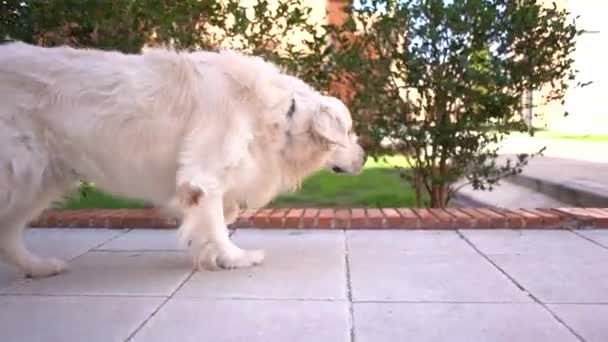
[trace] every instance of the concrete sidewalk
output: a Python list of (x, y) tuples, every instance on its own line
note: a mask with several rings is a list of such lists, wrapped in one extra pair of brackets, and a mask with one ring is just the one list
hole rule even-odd
[(513, 159), (515, 153), (529, 153), (537, 151), (543, 147), (547, 148), (543, 156), (532, 158), (524, 168), (522, 174), (502, 180), (500, 185), (493, 192), (483, 191), (475, 191), (469, 186), (463, 188), (459, 194), (463, 203), (469, 202), (476, 205), (495, 206), (508, 208), (567, 207), (571, 206), (582, 207), (608, 207), (608, 144), (583, 142), (561, 139), (544, 139), (520, 137), (512, 137), (507, 140), (501, 150), (501, 159), (509, 158)]
[(541, 148), (545, 147), (544, 156), (597, 163), (608, 163), (608, 153), (606, 153), (608, 147), (608, 143), (579, 141), (566, 139), (544, 139), (536, 137), (532, 138), (524, 136), (513, 136), (506, 139), (502, 144), (503, 146), (500, 151), (500, 154), (506, 154), (529, 153), (538, 152)]
[(595, 162), (553, 157), (539, 157), (530, 161), (521, 175), (514, 177), (508, 181), (542, 193), (548, 195), (552, 198), (572, 206), (585, 207), (608, 207), (608, 163)]
[(71, 260), (69, 271), (63, 275), (39, 280), (21, 279), (5, 265), (0, 265), (0, 340), (4, 342), (23, 341), (267, 341), (371, 341), (608, 341), (608, 231), (494, 230), (433, 231), (361, 230), (237, 230), (233, 237), (243, 247), (267, 249), (267, 259), (264, 265), (252, 269), (191, 273), (188, 255), (177, 248), (172, 230), (33, 229), (28, 234), (28, 243), (38, 252)]
[(504, 179), (493, 191), (474, 191), (470, 185), (463, 188), (458, 193), (464, 198), (477, 202), (474, 204), (508, 208), (571, 207), (582, 207), (599, 208), (608, 207), (608, 163), (543, 156), (531, 159), (528, 165), (524, 167), (522, 174)]
[(506, 147), (501, 153), (507, 156), (517, 152), (530, 152), (546, 146), (544, 156), (531, 159), (529, 165), (524, 168), (523, 176), (529, 178), (561, 185), (563, 188), (579, 190), (584, 193), (594, 194), (598, 197), (608, 199), (608, 144), (583, 142), (555, 139), (510, 138)]

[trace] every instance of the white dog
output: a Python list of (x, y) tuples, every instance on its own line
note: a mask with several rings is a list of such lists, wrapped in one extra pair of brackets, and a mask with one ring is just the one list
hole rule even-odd
[(0, 256), (30, 276), (48, 276), (61, 272), (66, 265), (58, 259), (43, 259), (29, 252), (23, 244), (23, 231), (28, 222), (83, 179), (94, 182), (98, 187), (113, 194), (146, 200), (160, 207), (169, 208), (182, 217), (178, 235), (188, 245), (195, 266), (211, 269), (246, 267), (261, 263), (265, 255), (259, 250), (243, 250), (230, 241), (226, 225), (235, 220), (241, 207), (257, 208), (265, 205), (280, 192), (296, 188), (305, 177), (323, 168), (346, 173), (359, 173), (366, 157), (353, 132), (350, 113), (342, 102), (335, 98), (322, 95), (297, 78), (284, 74), (276, 67), (260, 59), (230, 51), (182, 53), (163, 49), (153, 49), (138, 55), (64, 47), (44, 48), (18, 43), (0, 44)]

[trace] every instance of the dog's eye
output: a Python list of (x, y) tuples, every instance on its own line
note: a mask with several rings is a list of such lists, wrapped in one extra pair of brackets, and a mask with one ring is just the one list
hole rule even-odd
[(296, 106), (295, 101), (296, 100), (292, 98), (292, 101), (288, 111), (286, 115), (287, 115), (287, 117), (291, 119), (293, 116), (295, 112)]

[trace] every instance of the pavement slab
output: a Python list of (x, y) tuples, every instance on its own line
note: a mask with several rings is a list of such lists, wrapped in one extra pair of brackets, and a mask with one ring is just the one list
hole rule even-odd
[(123, 341), (160, 306), (163, 300), (156, 298), (95, 297), (81, 296), (64, 297), (60, 296), (0, 296), (0, 324), (1, 340), (7, 342), (62, 342), (71, 341), (106, 342)]
[(175, 296), (179, 297), (225, 298), (300, 299), (346, 299), (347, 294), (344, 233), (340, 231), (314, 230), (299, 231), (295, 230), (279, 230), (275, 231), (259, 230), (240, 230), (233, 235), (234, 242), (242, 248), (253, 249), (264, 249), (266, 254), (265, 262), (257, 267), (233, 270), (229, 272), (203, 271), (195, 273), (188, 283), (184, 285)]
[(462, 234), (492, 262), (538, 300), (545, 303), (608, 303), (608, 250), (570, 231), (513, 230), (487, 231), (462, 230)]
[(578, 230), (577, 233), (583, 236), (608, 249), (608, 230)]
[(563, 342), (576, 342), (578, 338), (557, 321), (544, 309), (537, 304), (447, 303), (356, 303), (354, 307), (355, 337), (357, 342), (394, 341), (439, 342), (447, 341), (454, 342), (482, 341), (503, 342), (536, 342), (540, 341)]
[[(487, 230), (297, 230), (238, 229), (232, 237), (240, 247), (266, 249), (267, 255), (263, 265), (249, 269), (193, 272), (189, 255), (175, 244), (175, 230), (147, 230), (115, 231), (91, 229), (52, 229), (28, 232), (28, 239), (40, 252), (71, 259), (68, 272), (51, 278), (27, 279), (12, 275), (0, 290), (0, 340), (10, 342), (35, 341), (291, 341), (365, 342), (370, 341), (588, 341), (607, 341), (608, 291), (608, 249), (602, 246), (605, 234), (594, 230), (573, 231), (491, 229)], [(0, 282), (4, 273), (8, 266), (0, 264)]]
[(350, 338), (348, 315), (348, 306), (346, 302), (277, 300), (224, 300), (188, 299), (180, 298), (172, 301), (150, 320), (142, 330), (135, 335), (134, 341), (152, 342), (157, 341), (210, 341), (239, 342), (243, 341), (290, 342), (347, 342)]
[(437, 301), (448, 302), (526, 302), (530, 301), (526, 294), (518, 289), (512, 282), (472, 248), (454, 231), (355, 231), (347, 233), (350, 272), (353, 301), (396, 301), (419, 302)]
[[(67, 261), (83, 254), (105, 243), (126, 233), (126, 230), (94, 229), (80, 229), (76, 228), (66, 229), (55, 229), (51, 228), (39, 229), (34, 228), (26, 230), (25, 237), (25, 242), (28, 248), (33, 253), (45, 257), (56, 257)], [(0, 290), (22, 280), (23, 276), (19, 271), (10, 266), (0, 262)]]
[(97, 251), (158, 251), (185, 251), (184, 247), (179, 245), (177, 238), (176, 230), (132, 230), (119, 236), (96, 248)]
[(133, 252), (90, 252), (71, 263), (67, 272), (55, 276), (42, 279), (26, 279), (10, 287), (4, 289), (3, 293), (14, 294), (53, 295), (104, 295), (127, 296), (168, 296), (176, 290), (191, 273), (192, 265), (189, 257), (183, 253)]
[(553, 304), (548, 307), (561, 319), (579, 333), (582, 338), (588, 342), (603, 342), (608, 340), (608, 324), (606, 324), (608, 317), (608, 305), (602, 304)]

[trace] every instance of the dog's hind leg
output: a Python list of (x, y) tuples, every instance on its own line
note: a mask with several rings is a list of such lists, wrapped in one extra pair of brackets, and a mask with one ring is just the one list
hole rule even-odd
[(43, 258), (31, 253), (26, 247), (23, 240), (23, 232), (25, 225), (24, 220), (10, 222), (0, 232), (0, 256), (7, 262), (17, 267), (24, 272), (26, 276), (35, 277), (44, 277), (54, 275), (62, 272), (65, 268), (65, 263), (59, 259), (53, 258)]
[(63, 262), (52, 258), (45, 259), (28, 251), (24, 243), (23, 233), (27, 224), (74, 184), (70, 181), (75, 175), (52, 159), (48, 143), (39, 143), (34, 134), (20, 132), (20, 126), (3, 126), (2, 116), (0, 114), (0, 258), (5, 261), (17, 267), (28, 275), (35, 277), (49, 276), (61, 272), (65, 266)]
[(55, 258), (44, 258), (31, 253), (26, 247), (24, 241), (24, 231), (29, 221), (44, 210), (50, 203), (60, 195), (62, 191), (56, 187), (49, 189), (49, 188), (39, 191), (35, 197), (34, 203), (15, 203), (19, 205), (13, 206), (10, 211), (2, 211), (0, 217), (0, 258), (24, 272), (26, 276), (35, 277), (44, 277), (54, 275), (64, 271), (66, 264), (62, 261)]

